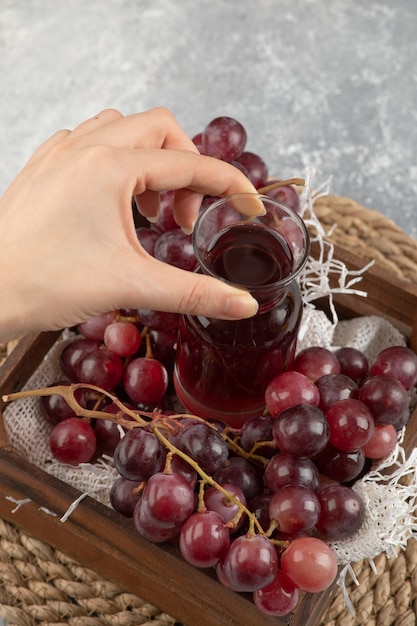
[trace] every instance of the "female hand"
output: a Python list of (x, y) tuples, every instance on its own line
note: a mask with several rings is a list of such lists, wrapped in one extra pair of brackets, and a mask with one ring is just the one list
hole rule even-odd
[(157, 216), (160, 191), (177, 189), (173, 213), (179, 226), (188, 231), (192, 230), (203, 194), (224, 195), (256, 191), (247, 178), (235, 167), (219, 160), (201, 155), (168, 110), (159, 108), (125, 117), (115, 110), (105, 110), (71, 131), (62, 129), (40, 146), (0, 200), (1, 261), (0, 280), (2, 299), (0, 310), (0, 340), (4, 341), (34, 331), (58, 329), (74, 325), (94, 315), (119, 308), (143, 308), (203, 315), (227, 319), (250, 317), (256, 313), (257, 303), (248, 293), (210, 277), (188, 272), (158, 261), (144, 251), (137, 240), (131, 206), (132, 196), (136, 196), (141, 213), (152, 220)]

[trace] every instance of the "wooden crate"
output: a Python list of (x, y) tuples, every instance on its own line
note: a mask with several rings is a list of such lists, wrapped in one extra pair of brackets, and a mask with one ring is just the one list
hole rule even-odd
[[(8, 442), (2, 421), (0, 423), (0, 516), (72, 557), (101, 575), (120, 584), (126, 589), (155, 605), (187, 626), (241, 626), (246, 623), (255, 626), (316, 626), (324, 615), (334, 589), (318, 594), (304, 594), (293, 614), (283, 618), (273, 618), (260, 613), (253, 604), (249, 594), (236, 594), (218, 583), (213, 573), (193, 568), (182, 560), (176, 547), (172, 545), (156, 545), (143, 540), (134, 529), (133, 522), (89, 497), (84, 498), (66, 521), (61, 523), (60, 518), (80, 494), (73, 488), (34, 466), (15, 452)], [(335, 297), (340, 318), (347, 318), (361, 315), (378, 314), (390, 320), (409, 338), (410, 345), (417, 351), (417, 286), (390, 273), (382, 267), (374, 266), (366, 273), (359, 287), (369, 294), (366, 298), (349, 295)], [(24, 337), (0, 369), (0, 396), (20, 389), (38, 366), (43, 357), (56, 340), (59, 333), (44, 333)], [(336, 245), (334, 254), (352, 270), (363, 268), (364, 260)], [(417, 410), (411, 416), (404, 445), (407, 452), (417, 444)], [(14, 505), (8, 500), (8, 496), (18, 500), (29, 498), (30, 502), (12, 512)], [(45, 513), (45, 509), (54, 512), (55, 516)]]

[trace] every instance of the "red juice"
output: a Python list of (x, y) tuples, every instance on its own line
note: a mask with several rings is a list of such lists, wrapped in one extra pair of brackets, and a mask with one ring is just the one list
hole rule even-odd
[(238, 429), (248, 418), (262, 413), (265, 404), (264, 397), (265, 388), (275, 375), (292, 366), (302, 309), (300, 290), (292, 274), (294, 263), (291, 248), (279, 232), (265, 227), (261, 224), (249, 220), (226, 227), (213, 237), (207, 245), (204, 258), (204, 265), (210, 267), (213, 274), (234, 284), (243, 285), (255, 296), (260, 305), (259, 312), (253, 318), (231, 321), (194, 316), (184, 316), (181, 322), (174, 379), (178, 397), (189, 411), (207, 419), (219, 419)]

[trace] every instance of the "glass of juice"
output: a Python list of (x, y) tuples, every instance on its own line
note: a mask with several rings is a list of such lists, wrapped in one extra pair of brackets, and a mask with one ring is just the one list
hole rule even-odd
[[(247, 289), (259, 303), (258, 313), (250, 319), (231, 321), (188, 315), (182, 316), (174, 375), (175, 388), (179, 399), (189, 412), (207, 419), (218, 419), (238, 429), (248, 419), (263, 412), (265, 403), (264, 395), (267, 385), (274, 376), (292, 367), (302, 313), (302, 300), (297, 279), (307, 260), (310, 246), (309, 234), (301, 217), (290, 208), (269, 197), (253, 194), (240, 194), (219, 199), (200, 214), (193, 233), (193, 246), (199, 264), (198, 271), (234, 285)], [(258, 217), (247, 217), (249, 202), (263, 203), (265, 214)]]

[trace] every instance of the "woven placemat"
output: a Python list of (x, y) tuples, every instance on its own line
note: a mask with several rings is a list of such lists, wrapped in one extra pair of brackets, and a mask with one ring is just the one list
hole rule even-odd
[[(96, 573), (45, 543), (27, 534), (12, 524), (0, 519), (0, 615), (12, 626), (60, 626), (67, 624), (74, 626), (181, 626), (175, 619), (114, 583), (104, 579)], [(353, 567), (359, 586), (349, 576), (346, 582), (348, 594), (355, 609), (355, 616), (350, 614), (340, 592), (336, 591), (321, 626), (416, 626), (417, 617), (417, 541), (410, 540), (405, 550), (400, 552), (396, 558), (387, 559), (383, 554), (375, 559), (375, 573), (367, 561), (359, 561)], [(397, 274), (417, 284), (417, 242), (411, 238), (392, 221), (375, 210), (365, 208), (351, 199), (338, 196), (326, 196), (316, 201), (315, 211), (326, 230), (331, 232), (330, 239), (346, 248), (353, 250), (367, 259), (373, 259)], [(13, 347), (12, 343), (0, 347), (0, 359), (5, 358)]]

